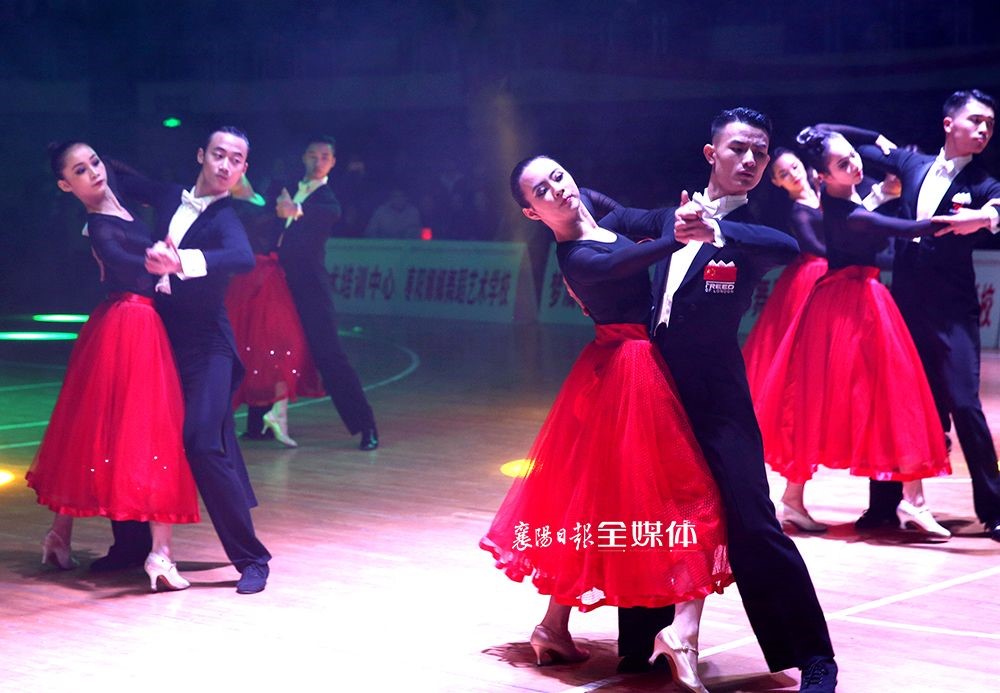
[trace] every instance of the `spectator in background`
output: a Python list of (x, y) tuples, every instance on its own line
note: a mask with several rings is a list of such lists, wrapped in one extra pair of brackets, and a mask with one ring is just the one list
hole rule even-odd
[(369, 221), (363, 235), (370, 238), (421, 239), (421, 219), (420, 212), (401, 189), (393, 189), (390, 193), (388, 200), (376, 208)]

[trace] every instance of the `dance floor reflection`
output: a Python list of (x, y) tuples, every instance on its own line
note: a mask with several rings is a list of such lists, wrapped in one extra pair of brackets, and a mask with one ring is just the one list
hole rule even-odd
[[(345, 342), (376, 412), (383, 444), (374, 453), (359, 452), (326, 400), (299, 401), (289, 412), (291, 431), (301, 447), (289, 450), (272, 441), (246, 442), (244, 452), (261, 505), (253, 513), (259, 534), (274, 555), (267, 591), (250, 597), (235, 594), (236, 571), (228, 565), (209, 521), (176, 529), (175, 555), (192, 588), (184, 592), (152, 594), (142, 571), (92, 576), (86, 568), (111, 542), (107, 520), (78, 520), (72, 537), (79, 568), (64, 573), (39, 564), (40, 542), (52, 517), (22, 482), (59, 388), (71, 342), (0, 342), (0, 691), (212, 690), (216, 686), (306, 690), (523, 691), (671, 691), (668, 673), (616, 675), (616, 611), (610, 607), (571, 617), (571, 630), (593, 654), (587, 663), (537, 668), (527, 640), (547, 601), (528, 585), (509, 582), (477, 544), (510, 482), (500, 465), (523, 457), (573, 359), (591, 334), (587, 328), (359, 318), (345, 321)], [(809, 486), (807, 502), (815, 518), (834, 525), (826, 535), (794, 534), (827, 614), (840, 669), (840, 692), (993, 690), (1000, 675), (996, 649), (1000, 643), (1000, 545), (985, 538), (974, 517), (967, 469), (956, 445), (953, 476), (924, 482), (936, 515), (956, 534), (948, 543), (931, 543), (914, 533), (895, 532), (858, 536), (851, 524), (867, 503), (867, 481), (823, 470)], [(769, 674), (741, 607), (737, 588), (707, 601), (701, 636), (701, 678), (712, 691), (796, 691), (798, 671)], [(1000, 432), (1000, 354), (984, 355), (983, 397), (992, 429)], [(17, 329), (0, 319), (0, 331)], [(784, 485), (772, 475), (774, 493)]]

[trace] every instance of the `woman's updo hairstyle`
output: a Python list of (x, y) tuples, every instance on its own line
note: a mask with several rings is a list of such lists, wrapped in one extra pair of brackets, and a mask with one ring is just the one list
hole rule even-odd
[(829, 149), (829, 142), (832, 137), (839, 137), (839, 134), (831, 131), (821, 130), (811, 127), (805, 127), (796, 137), (803, 163), (819, 172), (828, 173), (827, 156)]
[(545, 155), (535, 155), (522, 160), (515, 165), (510, 175), (510, 191), (514, 199), (521, 208), (530, 208), (531, 205), (521, 188), (520, 181), (524, 171), (531, 163), (538, 159), (544, 158), (551, 159), (552, 157)]
[(62, 172), (65, 166), (65, 161), (68, 153), (74, 146), (86, 144), (77, 140), (71, 140), (63, 142), (52, 142), (47, 145), (47, 152), (49, 156), (51, 169), (54, 175), (57, 179), (63, 179)]

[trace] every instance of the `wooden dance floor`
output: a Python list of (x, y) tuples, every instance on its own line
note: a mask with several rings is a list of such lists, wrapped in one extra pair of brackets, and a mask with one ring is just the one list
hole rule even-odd
[[(630, 691), (674, 690), (666, 672), (626, 676), (615, 674), (616, 609), (608, 607), (571, 617), (571, 630), (593, 653), (589, 662), (536, 668), (527, 639), (547, 604), (529, 585), (510, 582), (477, 545), (510, 482), (498, 468), (524, 455), (569, 366), (591, 333), (578, 327), (501, 326), (468, 322), (396, 321), (367, 318), (345, 320), (346, 342), (376, 412), (383, 445), (372, 454), (358, 451), (327, 400), (300, 401), (290, 412), (291, 432), (301, 447), (289, 450), (272, 441), (244, 443), (243, 448), (260, 503), (253, 516), (260, 536), (274, 555), (267, 591), (250, 597), (235, 594), (236, 571), (228, 564), (209, 521), (176, 528), (175, 554), (192, 587), (184, 592), (151, 594), (143, 571), (92, 575), (86, 567), (110, 545), (110, 525), (100, 517), (76, 522), (72, 541), (81, 566), (65, 573), (40, 565), (40, 543), (52, 517), (22, 482), (58, 390), (70, 344), (0, 342), (0, 470), (13, 476), (0, 486), (0, 692), (281, 690), (288, 691)], [(956, 536), (948, 543), (929, 543), (913, 532), (858, 536), (851, 524), (866, 505), (868, 481), (825, 470), (807, 487), (807, 502), (816, 518), (834, 525), (827, 535), (793, 534), (810, 570), (829, 621), (844, 693), (988, 691), (1000, 680), (1000, 545), (985, 538), (974, 517), (968, 473), (956, 444), (953, 476), (925, 483), (930, 504)], [(742, 609), (738, 589), (707, 600), (701, 637), (701, 677), (712, 691), (789, 691), (798, 689), (798, 670), (769, 674)], [(992, 431), (1000, 433), (1000, 355), (984, 356), (983, 392)], [(771, 475), (775, 496), (784, 484)]]

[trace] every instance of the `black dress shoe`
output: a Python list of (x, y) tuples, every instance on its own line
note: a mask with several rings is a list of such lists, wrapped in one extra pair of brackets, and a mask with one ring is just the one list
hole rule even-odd
[(991, 539), (995, 541), (1000, 542), (1000, 521), (985, 524), (986, 526), (986, 535)]
[(837, 680), (838, 667), (831, 657), (812, 657), (802, 669), (800, 693), (835, 693)]
[(142, 567), (150, 550), (148, 550), (138, 553), (131, 551), (126, 551), (116, 550), (112, 547), (106, 556), (97, 559), (92, 562), (89, 568), (90, 572), (97, 573), (113, 572), (123, 570)]
[(266, 563), (262, 564), (253, 563), (246, 566), (243, 570), (240, 578), (237, 583), (236, 592), (240, 594), (253, 594), (261, 592), (265, 589), (269, 572), (269, 567)]
[(868, 508), (854, 523), (855, 529), (861, 531), (883, 529), (897, 529), (901, 526), (899, 520), (895, 513), (876, 512)]
[(379, 445), (379, 441), (377, 429), (373, 426), (370, 428), (366, 428), (361, 431), (361, 437), (359, 447), (360, 450), (365, 451), (375, 450)]

